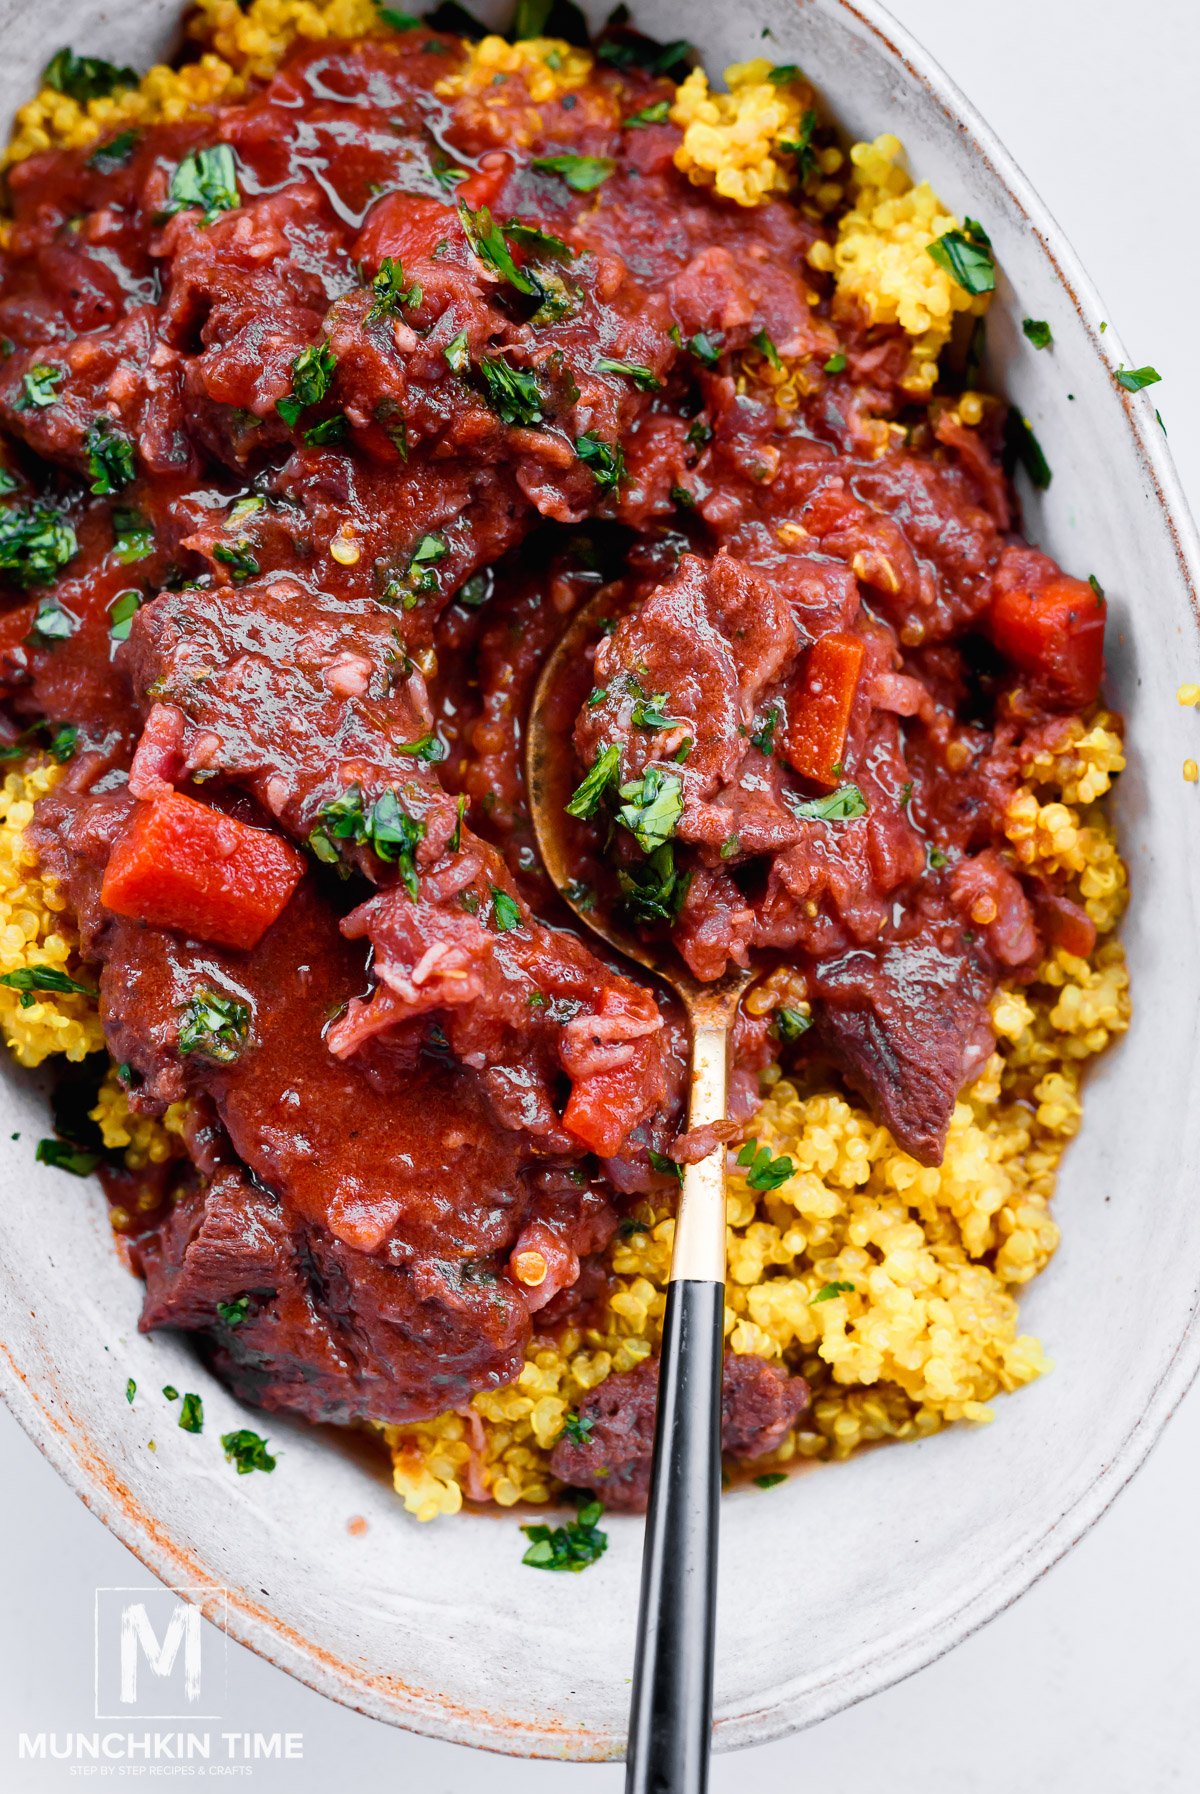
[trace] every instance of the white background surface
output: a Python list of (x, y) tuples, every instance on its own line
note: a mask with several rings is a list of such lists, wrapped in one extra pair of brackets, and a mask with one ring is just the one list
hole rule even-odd
[[(795, 1739), (715, 1762), (714, 1794), (803, 1789), (850, 1794), (875, 1784), (891, 1794), (1041, 1794), (1149, 1794), (1200, 1787), (1200, 1643), (1193, 1620), (1200, 1603), (1196, 1505), (1200, 1476), (1200, 1388), (1187, 1399), (1144, 1472), (1072, 1556), (991, 1627), (910, 1681)], [(1200, 262), (1194, 191), (1196, 83), (1200, 68), (1200, 11), (1188, 0), (1144, 0), (1135, 8), (1073, 0), (893, 0), (893, 8), (979, 106), (1064, 226), (1137, 363), (1152, 362), (1165, 376), (1156, 394), (1185, 484), (1200, 508), (1200, 389), (1194, 321)], [(17, 1733), (92, 1727), (92, 1610), (96, 1586), (146, 1583), (142, 1567), (91, 1518), (0, 1410), (0, 1790), (20, 1794), (69, 1786), (67, 1766), (17, 1766)], [(303, 1761), (259, 1769), (252, 1779), (258, 1794), (316, 1794), (352, 1786), (358, 1794), (564, 1794), (616, 1794), (621, 1770), (509, 1762), (410, 1737), (328, 1703), (232, 1644), (222, 1729), (303, 1733)], [(1105, 478), (1102, 442), (1078, 444)]]

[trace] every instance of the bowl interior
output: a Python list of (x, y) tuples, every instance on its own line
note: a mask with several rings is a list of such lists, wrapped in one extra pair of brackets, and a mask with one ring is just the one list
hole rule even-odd
[[(986, 220), (1004, 273), (990, 329), (991, 376), (1029, 415), (1055, 472), (1049, 492), (1027, 503), (1027, 531), (1077, 574), (1097, 573), (1112, 602), (1110, 696), (1128, 715), (1131, 750), (1118, 801), (1135, 897), (1123, 932), (1134, 976), (1135, 1025), (1088, 1081), (1086, 1126), (1065, 1160), (1057, 1205), (1064, 1245), (1024, 1302), (1025, 1325), (1046, 1342), (1057, 1368), (980, 1430), (960, 1430), (726, 1498), (723, 1517), (717, 1706), (720, 1743), (748, 1744), (817, 1719), (928, 1661), (1021, 1592), (1096, 1516), (1139, 1462), (1194, 1370), (1200, 1219), (1191, 1189), (1198, 1115), (1188, 1096), (1196, 1030), (1197, 915), (1188, 869), (1199, 824), (1178, 770), (1189, 748), (1173, 691), (1195, 654), (1190, 525), (1148, 400), (1124, 396), (1110, 376), (1122, 352), (1054, 227), (950, 84), (875, 7), (842, 0), (735, 0), (702, 16), (682, 0), (643, 0), (637, 21), (660, 38), (698, 38), (710, 72), (759, 52), (804, 65), (849, 136), (894, 131), (951, 208)], [(33, 1163), (32, 1142), (45, 1130), (38, 1082), (5, 1073), (0, 1085), (2, 1377), (15, 1411), (80, 1494), (165, 1580), (228, 1589), (232, 1631), (317, 1687), (381, 1717), (447, 1738), (521, 1752), (591, 1758), (619, 1754), (625, 1730), (641, 1525), (615, 1520), (604, 1564), (583, 1578), (529, 1575), (515, 1517), (477, 1515), (422, 1528), (407, 1518), (383, 1477), (335, 1440), (241, 1410), (176, 1338), (136, 1334), (140, 1289), (114, 1256), (99, 1191)], [(0, 0), (7, 54), (0, 72), (0, 110), (8, 117), (59, 42), (144, 64), (174, 39), (176, 0), (135, 0), (118, 10), (71, 0)], [(238, 1478), (222, 1460), (215, 1435), (240, 1425), (259, 1425), (281, 1450), (276, 1475)], [(153, 1398), (126, 1405), (126, 1377), (152, 1392), (168, 1381), (204, 1394), (207, 1436), (199, 1440), (166, 1423)], [(1054, 357), (1037, 356), (1019, 333), (1026, 313), (1052, 322)], [(352, 1514), (368, 1519), (365, 1535), (346, 1531)]]

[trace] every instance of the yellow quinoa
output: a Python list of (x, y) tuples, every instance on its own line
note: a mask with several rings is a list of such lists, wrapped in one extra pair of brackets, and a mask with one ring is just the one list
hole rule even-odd
[(770, 80), (772, 64), (764, 58), (729, 66), (725, 71), (727, 93), (711, 92), (705, 71), (695, 68), (678, 88), (669, 116), (684, 132), (675, 156), (676, 165), (694, 184), (712, 186), (718, 194), (745, 206), (753, 206), (774, 193), (786, 191), (795, 181), (794, 159), (781, 146), (800, 140), (804, 114), (812, 104), (812, 92), (802, 78), (776, 84)]
[(110, 1151), (123, 1150), (125, 1166), (133, 1172), (166, 1162), (183, 1153), (182, 1136), (189, 1109), (187, 1101), (170, 1104), (161, 1118), (135, 1112), (130, 1108), (126, 1091), (115, 1066), (111, 1066), (97, 1094), (96, 1105), (88, 1112), (99, 1126), (104, 1146)]

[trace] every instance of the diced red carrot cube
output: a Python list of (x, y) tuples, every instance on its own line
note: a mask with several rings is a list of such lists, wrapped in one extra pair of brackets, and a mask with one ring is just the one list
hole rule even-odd
[(820, 638), (807, 653), (800, 675), (789, 696), (789, 719), (787, 732), (781, 746), (785, 757), (800, 776), (832, 789), (839, 781), (850, 719), (864, 655), (864, 643), (854, 634), (834, 632)]
[(1053, 693), (1079, 709), (1097, 697), (1103, 672), (1106, 605), (1103, 595), (1092, 584), (1063, 575), (1034, 590), (1018, 589), (998, 594), (991, 603), (990, 632), (996, 647), (1019, 671), (1047, 682)]
[(101, 891), (101, 902), (114, 913), (211, 942), (243, 949), (254, 947), (285, 907), (307, 866), (301, 854), (269, 831), (249, 825), (179, 793), (173, 792), (138, 804), (129, 823), (112, 850)]

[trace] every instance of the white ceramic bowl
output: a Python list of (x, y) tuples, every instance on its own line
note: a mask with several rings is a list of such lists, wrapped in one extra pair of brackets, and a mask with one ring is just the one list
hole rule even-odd
[[(1124, 352), (1063, 238), (987, 128), (938, 69), (871, 0), (729, 0), (718, 12), (679, 0), (641, 0), (637, 21), (662, 38), (698, 38), (710, 70), (761, 52), (766, 24), (773, 58), (801, 62), (850, 136), (893, 130), (952, 208), (987, 221), (1003, 273), (990, 328), (993, 378), (1030, 416), (1055, 472), (1049, 493), (1028, 505), (1028, 531), (1076, 573), (1097, 573), (1112, 599), (1110, 694), (1129, 717), (1131, 755), (1118, 800), (1135, 899), (1123, 932), (1135, 979), (1135, 1026), (1089, 1079), (1085, 1130), (1066, 1158), (1057, 1205), (1064, 1245), (1024, 1302), (1025, 1324), (1045, 1339), (1058, 1367), (979, 1432), (964, 1429), (801, 1476), (766, 1497), (752, 1489), (724, 1501), (716, 1742), (725, 1747), (756, 1743), (820, 1719), (925, 1665), (1014, 1600), (1090, 1526), (1141, 1462), (1196, 1370), (1200, 1219), (1194, 1184), (1200, 1110), (1192, 1101), (1198, 925), (1191, 876), (1200, 812), (1178, 769), (1194, 744), (1174, 689), (1200, 665), (1193, 581), (1198, 546), (1150, 399), (1123, 394), (1112, 375)], [(520, 1753), (589, 1760), (617, 1756), (623, 1747), (641, 1526), (616, 1519), (605, 1561), (582, 1578), (535, 1576), (523, 1567), (516, 1518), (470, 1516), (421, 1528), (407, 1518), (384, 1480), (325, 1436), (274, 1421), (265, 1428), (283, 1452), (275, 1475), (237, 1478), (218, 1451), (217, 1433), (260, 1422), (199, 1368), (183, 1340), (136, 1334), (140, 1290), (115, 1257), (99, 1191), (33, 1163), (32, 1142), (44, 1129), (40, 1091), (12, 1075), (0, 1082), (0, 1296), (3, 1391), (21, 1422), (86, 1504), (166, 1582), (228, 1590), (232, 1634), (323, 1692), (376, 1716), (438, 1737)], [(74, 0), (0, 0), (0, 108), (8, 115), (59, 43), (143, 64), (171, 43), (177, 0), (131, 0), (112, 10)], [(172, 1427), (152, 1399), (126, 1406), (126, 1377), (151, 1392), (168, 1382), (202, 1391), (208, 1420), (203, 1440)], [(1026, 313), (1051, 321), (1056, 348), (1037, 356), (1019, 333)], [(370, 1521), (364, 1537), (346, 1532), (353, 1513)]]

